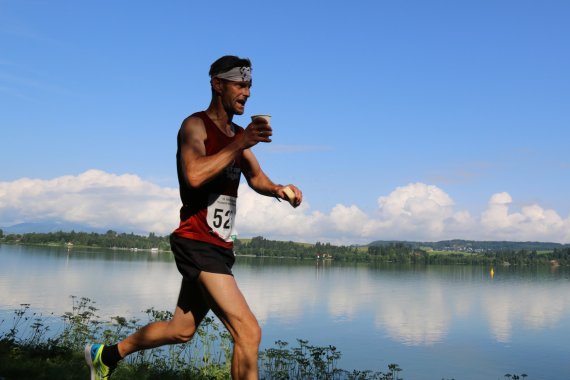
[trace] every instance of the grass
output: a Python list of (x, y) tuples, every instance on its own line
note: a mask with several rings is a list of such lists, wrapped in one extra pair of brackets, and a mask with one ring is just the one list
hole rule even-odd
[[(72, 296), (72, 309), (60, 317), (61, 331), (53, 332), (49, 327), (55, 325), (45, 317), (32, 312), (29, 304), (24, 304), (12, 314), (12, 320), (0, 320), (0, 329), (5, 332), (0, 334), (0, 380), (19, 379), (87, 379), (89, 374), (83, 355), (83, 347), (88, 342), (114, 343), (124, 338), (143, 325), (153, 321), (170, 319), (173, 315), (170, 311), (146, 310), (147, 320), (143, 323), (137, 319), (127, 319), (123, 317), (113, 317), (108, 321), (102, 321), (97, 315), (98, 310), (91, 299)], [(189, 343), (162, 347), (138, 352), (123, 360), (113, 374), (112, 379), (168, 379), (222, 380), (230, 379), (230, 363), (232, 344), (231, 335), (212, 317), (206, 316), (195, 336)], [(261, 379), (356, 379), (360, 380), (375, 379), (397, 380), (400, 369), (396, 364), (391, 364), (387, 373), (355, 370), (351, 372), (336, 367), (342, 353), (332, 346), (312, 346), (308, 341), (299, 339), (296, 346), (289, 346), (289, 342), (277, 341), (275, 347), (260, 352), (259, 366)]]
[[(72, 310), (61, 315), (61, 331), (51, 332), (49, 326), (53, 326), (44, 316), (31, 312), (29, 304), (23, 304), (13, 313), (11, 321), (3, 320), (0, 323), (0, 358), (0, 380), (88, 379), (89, 373), (83, 355), (83, 348), (86, 342), (117, 342), (142, 326), (138, 319), (128, 319), (118, 316), (103, 322), (96, 314), (98, 310), (91, 299), (72, 297)], [(121, 362), (113, 374), (112, 380), (136, 379), (140, 380), (161, 379), (230, 380), (231, 337), (223, 327), (211, 317), (207, 315), (193, 339), (188, 343), (141, 351), (131, 355)], [(388, 364), (386, 372), (376, 372), (368, 370), (355, 370), (349, 371), (336, 367), (342, 353), (335, 346), (313, 346), (306, 340), (298, 339), (294, 346), (284, 341), (275, 341), (275, 346), (261, 351), (259, 359), (260, 379), (273, 380), (298, 379), (309, 380), (404, 380), (400, 376), (401, 368), (395, 363)], [(144, 324), (152, 321), (170, 319), (173, 315), (168, 311), (158, 311), (153, 308), (146, 310), (147, 320)], [(514, 380), (527, 378), (526, 374), (505, 374), (505, 378)]]

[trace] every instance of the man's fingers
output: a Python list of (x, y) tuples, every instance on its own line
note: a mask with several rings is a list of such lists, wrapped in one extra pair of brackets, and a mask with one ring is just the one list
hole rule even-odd
[(291, 185), (287, 185), (289, 186), (286, 186), (282, 189), (289, 203), (294, 207), (296, 207), (300, 205), (302, 198), (302, 194), (299, 189)]
[(265, 123), (260, 125), (256, 125), (255, 126), (253, 122), (248, 128), (248, 132), (249, 132), (254, 143), (263, 142), (267, 143), (271, 142), (270, 136), (272, 136), (272, 130), (270, 126)]

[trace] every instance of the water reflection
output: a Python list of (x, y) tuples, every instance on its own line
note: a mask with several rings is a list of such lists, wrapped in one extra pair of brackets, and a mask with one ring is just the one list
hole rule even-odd
[[(355, 265), (325, 265), (316, 264), (311, 278), (305, 266), (267, 267), (255, 274), (255, 281), (246, 283), (242, 286), (256, 313), (264, 323), (272, 319), (284, 324), (295, 324), (316, 308), (326, 307), (327, 317), (337, 323), (348, 323), (354, 321), (360, 316), (372, 313), (376, 330), (405, 345), (416, 346), (429, 346), (444, 341), (453, 323), (458, 321), (477, 325), (479, 319), (487, 323), (489, 334), (496, 342), (505, 343), (512, 339), (513, 325), (520, 323), (522, 329), (538, 331), (556, 326), (561, 319), (570, 315), (570, 284), (564, 277), (549, 273), (547, 268), (522, 268), (500, 269), (491, 277), (489, 268), (479, 267), (444, 267), (412, 268), (378, 267), (372, 270), (368, 267)], [(239, 280), (252, 279), (252, 274), (244, 270)]]
[(71, 309), (70, 295), (87, 297), (97, 302), (100, 317), (108, 317), (118, 315), (142, 315), (142, 310), (153, 306), (163, 309), (172, 309), (176, 299), (176, 294), (180, 281), (169, 253), (156, 258), (149, 253), (132, 253), (121, 251), (72, 250), (69, 254), (65, 249), (10, 246), (0, 245), (0, 296), (1, 301), (0, 308), (13, 310), (23, 303), (28, 303), (36, 310), (46, 313), (60, 314)]
[[(563, 318), (570, 318), (570, 281), (563, 267), (551, 272), (549, 268), (494, 268), (492, 275), (487, 267), (436, 266), (424, 267), (386, 265), (342, 264), (325, 261), (320, 262), (239, 257), (234, 272), (249, 303), (263, 325), (277, 326), (302, 329), (303, 324), (315, 326), (325, 325), (336, 334), (347, 328), (374, 329), (377, 335), (407, 346), (432, 346), (448, 340), (453, 332), (460, 334), (459, 328), (476, 328), (496, 342), (509, 343), (516, 332), (556, 329)], [(100, 251), (0, 246), (0, 289), (2, 309), (15, 309), (21, 302), (46, 312), (61, 313), (70, 309), (69, 295), (85, 296), (97, 301), (102, 316), (136, 315), (148, 307), (171, 310), (175, 303), (180, 280), (170, 254), (131, 253), (122, 251)]]
[(481, 305), (490, 327), (491, 332), (497, 341), (505, 343), (511, 341), (514, 324), (521, 323), (524, 328), (537, 331), (555, 326), (564, 316), (570, 314), (570, 297), (568, 283), (562, 282), (545, 284), (539, 283), (504, 283), (489, 289), (485, 289), (481, 297)]
[(376, 310), (375, 321), (377, 327), (385, 329), (391, 338), (407, 345), (430, 345), (441, 341), (446, 335), (450, 320), (454, 301), (447, 299), (442, 285), (432, 281), (420, 287), (415, 284), (399, 284), (401, 295), (397, 297), (384, 293), (379, 300), (379, 305)]

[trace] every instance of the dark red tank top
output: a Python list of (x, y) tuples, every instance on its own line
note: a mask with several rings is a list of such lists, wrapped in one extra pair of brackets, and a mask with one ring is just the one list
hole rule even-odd
[[(180, 211), (180, 225), (173, 233), (179, 236), (212, 244), (229, 249), (233, 248), (233, 224), (235, 217), (235, 208), (241, 173), (242, 156), (240, 155), (217, 176), (209, 182), (198, 188), (192, 188), (187, 183), (183, 172), (184, 168), (180, 152), (181, 138), (179, 130), (176, 158), (180, 195), (183, 204)], [(234, 124), (235, 132), (233, 137), (226, 136), (203, 111), (191, 115), (201, 119), (205, 126), (207, 137), (205, 141), (206, 156), (215, 154), (235, 140), (238, 135), (242, 133), (244, 129)]]

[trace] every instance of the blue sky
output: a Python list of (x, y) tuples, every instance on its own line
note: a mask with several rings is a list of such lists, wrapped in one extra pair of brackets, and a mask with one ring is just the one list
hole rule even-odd
[[(570, 48), (570, 3), (563, 1), (468, 1), (246, 2), (200, 2), (24, 1), (0, 0), (0, 226), (33, 221), (59, 219), (93, 225), (166, 233), (176, 225), (175, 137), (182, 118), (206, 107), (209, 101), (208, 65), (221, 55), (234, 54), (252, 58), (254, 84), (245, 114), (234, 121), (245, 126), (251, 113), (273, 114), (274, 142), (253, 148), (265, 171), (277, 182), (297, 184), (304, 192), (306, 204), (296, 211), (245, 192), (238, 222), (242, 234), (311, 241), (362, 242), (379, 239), (437, 240), (451, 238), (570, 241), (570, 158), (565, 154), (570, 136)], [(270, 211), (255, 212), (264, 201)]]

